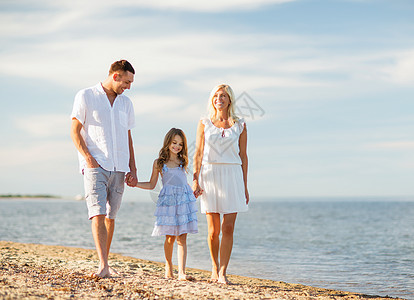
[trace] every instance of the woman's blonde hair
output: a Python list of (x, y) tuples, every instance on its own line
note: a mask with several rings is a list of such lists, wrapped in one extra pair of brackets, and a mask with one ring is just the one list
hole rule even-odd
[(234, 93), (232, 89), (229, 85), (225, 84), (219, 84), (213, 88), (210, 94), (208, 105), (209, 117), (212, 121), (217, 119), (217, 110), (214, 105), (214, 100), (213, 100), (216, 93), (220, 90), (222, 90), (226, 92), (229, 98), (230, 102), (228, 108), (228, 112), (229, 120), (231, 125), (235, 123), (239, 118), (236, 116), (235, 111), (235, 98)]
[(183, 146), (181, 150), (177, 155), (181, 162), (181, 165), (185, 170), (188, 165), (188, 154), (187, 141), (186, 137), (184, 133), (181, 129), (173, 128), (167, 132), (167, 133), (164, 139), (164, 142), (162, 147), (160, 151), (159, 152), (159, 157), (157, 161), (157, 166), (158, 170), (162, 170), (163, 167), (165, 163), (169, 161), (170, 157), (170, 152), (169, 148), (172, 142), (174, 137), (177, 135), (181, 137), (183, 141)]

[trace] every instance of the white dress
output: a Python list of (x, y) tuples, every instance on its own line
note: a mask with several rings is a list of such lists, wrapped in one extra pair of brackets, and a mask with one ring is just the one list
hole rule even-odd
[(241, 166), (242, 162), (239, 154), (239, 138), (244, 128), (245, 124), (243, 119), (238, 120), (231, 128), (225, 129), (216, 127), (209, 118), (200, 119), (204, 125), (204, 148), (203, 159), (200, 174), (200, 186), (204, 191), (200, 197), (201, 213), (215, 213), (226, 214), (238, 212), (244, 212), (248, 210), (248, 205), (246, 204), (245, 189), (242, 170)]
[(155, 213), (156, 220), (152, 236), (169, 235), (174, 236), (178, 236), (185, 233), (198, 233), (197, 220), (197, 210), (196, 199), (191, 188), (188, 184), (186, 175), (183, 167), (169, 168), (164, 164), (162, 171), (162, 182), (163, 186), (158, 197), (157, 206)]

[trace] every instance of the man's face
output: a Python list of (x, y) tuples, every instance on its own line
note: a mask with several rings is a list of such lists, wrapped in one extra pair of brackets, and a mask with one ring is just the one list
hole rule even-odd
[(134, 74), (128, 71), (124, 72), (121, 71), (119, 72), (114, 73), (113, 78), (114, 79), (113, 90), (115, 93), (119, 95), (123, 93), (126, 89), (130, 89), (131, 84), (134, 80)]

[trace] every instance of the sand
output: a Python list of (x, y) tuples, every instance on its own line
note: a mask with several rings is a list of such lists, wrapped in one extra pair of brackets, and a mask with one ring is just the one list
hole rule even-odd
[(111, 299), (387, 299), (382, 297), (365, 295), (354, 293), (338, 291), (276, 281), (230, 275), (228, 277), (232, 284), (228, 286), (209, 282), (210, 272), (194, 269), (187, 269), (187, 274), (193, 276), (196, 280), (184, 282), (172, 279), (164, 279), (164, 264), (110, 253), (110, 265), (120, 273), (115, 277), (104, 279), (90, 278), (90, 274), (95, 271), (98, 264), (95, 250), (57, 246), (51, 246), (35, 244), (26, 244), (4, 241), (0, 241), (0, 299), (96, 299), (100, 298)]

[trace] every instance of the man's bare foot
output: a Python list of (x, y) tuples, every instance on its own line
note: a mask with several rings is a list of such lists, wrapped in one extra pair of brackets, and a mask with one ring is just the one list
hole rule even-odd
[(109, 277), (111, 277), (111, 273), (110, 275), (109, 270), (101, 270), (101, 271), (97, 273), (93, 273), (89, 276), (93, 279), (111, 278)]
[(118, 275), (120, 274), (116, 271), (116, 270), (111, 267), (109, 267), (109, 272), (111, 276)]
[(189, 275), (181, 274), (178, 276), (178, 280), (183, 281), (194, 281), (195, 279), (195, 278)]

